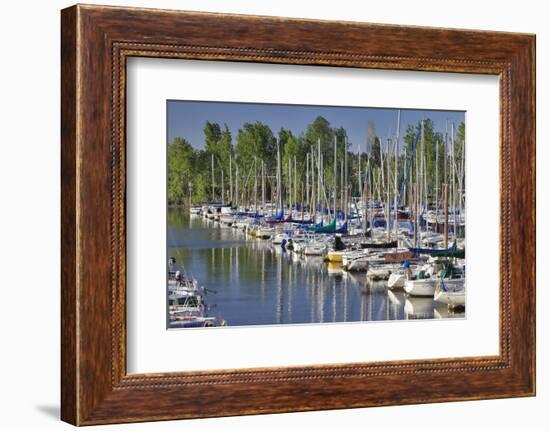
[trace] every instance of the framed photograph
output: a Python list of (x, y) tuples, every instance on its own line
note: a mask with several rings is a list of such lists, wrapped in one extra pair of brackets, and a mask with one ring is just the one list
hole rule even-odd
[(76, 425), (97, 424), (529, 396), (535, 395), (535, 43), (534, 35), (204, 13), (77, 5), (62, 11), (62, 287), (62, 419)]

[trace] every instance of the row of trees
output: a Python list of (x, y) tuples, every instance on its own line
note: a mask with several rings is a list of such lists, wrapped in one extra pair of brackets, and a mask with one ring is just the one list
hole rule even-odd
[[(385, 188), (395, 172), (395, 137), (383, 140), (376, 134), (375, 125), (369, 121), (366, 143), (361, 143), (362, 152), (352, 151), (358, 145), (348, 141), (346, 130), (341, 127), (332, 127), (328, 120), (319, 115), (298, 137), (284, 127), (275, 135), (269, 126), (260, 122), (243, 124), (234, 140), (228, 127), (207, 121), (204, 127), (204, 149), (194, 149), (186, 139), (177, 136), (168, 146), (168, 200), (171, 205), (192, 203), (196, 204), (214, 200), (251, 202), (253, 195), (258, 197), (262, 182), (268, 202), (275, 194), (278, 148), (281, 163), (282, 188), (292, 190), (297, 202), (303, 202), (306, 191), (306, 168), (311, 166), (311, 157), (317, 162), (319, 142), (323, 171), (323, 186), (330, 189), (329, 194), (345, 181), (350, 196), (358, 196), (360, 192), (360, 170), (363, 183), (369, 179), (379, 191)], [(454, 142), (455, 164), (461, 163), (465, 133), (464, 122), (458, 126), (453, 137), (443, 131), (436, 131), (432, 120), (428, 118), (423, 121), (425, 172), (430, 190), (441, 189), (440, 184), (448, 180), (443, 175), (449, 169), (451, 138)], [(402, 182), (404, 175), (404, 167), (408, 165), (415, 140), (419, 139), (422, 126), (421, 122), (406, 127), (406, 132), (400, 141), (397, 166), (398, 184)], [(347, 175), (342, 175), (344, 158), (347, 149)], [(411, 169), (409, 179), (415, 181), (416, 169)], [(334, 142), (337, 146), (336, 161), (334, 157)], [(235, 194), (236, 184), (239, 190), (239, 198)], [(436, 158), (438, 163), (436, 176)]]

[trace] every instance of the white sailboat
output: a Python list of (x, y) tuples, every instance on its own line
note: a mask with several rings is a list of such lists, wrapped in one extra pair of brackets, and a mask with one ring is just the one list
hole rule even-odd
[(465, 283), (463, 278), (459, 279), (444, 279), (437, 282), (434, 294), (434, 300), (439, 303), (445, 304), (452, 308), (465, 305)]
[(430, 277), (431, 278), (412, 280), (406, 280), (404, 284), (403, 288), (405, 292), (412, 296), (416, 296), (433, 297), (435, 291), (435, 287), (437, 280)]

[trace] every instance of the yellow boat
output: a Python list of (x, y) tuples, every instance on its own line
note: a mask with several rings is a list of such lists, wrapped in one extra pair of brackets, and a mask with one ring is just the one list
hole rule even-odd
[(343, 261), (343, 252), (341, 251), (329, 251), (327, 255), (327, 258), (329, 262), (334, 263), (342, 263)]

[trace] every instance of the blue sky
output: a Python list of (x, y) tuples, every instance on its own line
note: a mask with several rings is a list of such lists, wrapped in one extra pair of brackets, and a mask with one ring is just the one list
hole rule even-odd
[[(194, 148), (204, 148), (204, 137), (203, 130), (206, 120), (219, 123), (221, 127), (226, 123), (232, 133), (233, 143), (235, 143), (239, 128), (246, 122), (252, 123), (259, 121), (270, 126), (276, 136), (282, 127), (290, 130), (298, 137), (316, 117), (320, 115), (326, 118), (333, 127), (344, 127), (348, 134), (349, 142), (353, 144), (351, 150), (356, 153), (358, 143), (365, 152), (368, 120), (372, 120), (375, 126), (376, 134), (384, 140), (389, 136), (396, 136), (398, 109), (342, 107), (301, 105), (265, 104), (188, 101), (178, 101), (170, 100), (167, 104), (168, 123), (167, 127), (169, 143), (177, 136), (187, 139)], [(400, 135), (402, 137), (408, 124), (414, 124), (423, 119), (430, 118), (434, 122), (436, 130), (444, 133), (448, 124), (454, 123), (456, 128), (460, 122), (465, 121), (465, 111), (415, 110), (401, 110)]]

